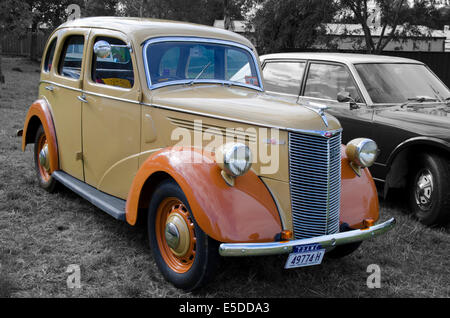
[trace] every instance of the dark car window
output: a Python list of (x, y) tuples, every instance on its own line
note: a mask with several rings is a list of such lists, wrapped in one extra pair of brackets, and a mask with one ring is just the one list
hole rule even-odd
[(111, 46), (111, 54), (104, 58), (97, 57), (92, 50), (93, 57), (92, 74), (91, 73), (92, 79), (95, 83), (124, 88), (132, 88), (134, 84), (134, 74), (130, 51), (126, 43), (118, 39), (103, 37), (98, 37), (95, 42), (102, 41), (108, 42)]
[(264, 77), (265, 81), (265, 89), (269, 91), (287, 94), (297, 95), (300, 93), (300, 89), (306, 63), (304, 62), (270, 62), (265, 65), (263, 72)]
[(50, 72), (52, 68), (53, 61), (55, 50), (56, 45), (57, 41), (57, 38), (53, 39), (49, 46), (45, 57), (44, 64), (44, 71), (46, 72)]
[(328, 64), (312, 63), (310, 67), (306, 82), (304, 96), (333, 100), (337, 100), (337, 96), (339, 92), (346, 92), (350, 93), (350, 96), (358, 102), (362, 101), (352, 76), (349, 72), (346, 67), (342, 65)]
[(63, 49), (62, 58), (59, 64), (59, 73), (64, 76), (76, 79), (80, 79), (84, 45), (84, 36), (80, 35), (75, 35), (67, 38)]

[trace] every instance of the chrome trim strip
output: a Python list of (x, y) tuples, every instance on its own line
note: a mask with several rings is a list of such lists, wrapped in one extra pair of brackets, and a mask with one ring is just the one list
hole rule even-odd
[(261, 127), (286, 131), (297, 132), (312, 135), (324, 136), (328, 134), (332, 137), (343, 130), (342, 128), (335, 130), (326, 131), (312, 130), (306, 130), (283, 127), (275, 126), (254, 122), (247, 121), (234, 118), (219, 116), (214, 115), (201, 112), (186, 110), (174, 107), (151, 104), (111, 96), (78, 89), (68, 86), (57, 83), (51, 81), (41, 80), (40, 83), (50, 84), (54, 85), (58, 87), (69, 89), (74, 91), (87, 94), (119, 101), (132, 103), (137, 104), (144, 106), (173, 111), (199, 116), (202, 116), (215, 119), (232, 121), (249, 125), (255, 125)]
[(363, 230), (359, 229), (355, 230), (305, 239), (295, 240), (284, 242), (252, 243), (224, 243), (220, 245), (219, 250), (220, 255), (227, 257), (250, 256), (258, 256), (275, 255), (291, 253), (294, 246), (309, 244), (319, 244), (328, 251), (332, 250), (336, 246), (362, 241), (386, 233), (394, 227), (396, 223), (396, 219), (392, 218), (390, 220)]
[(135, 104), (141, 104), (139, 101), (135, 100), (124, 99), (122, 98), (116, 97), (109, 95), (102, 94), (75, 88), (50, 81), (43, 80), (39, 82), (41, 83), (50, 84), (59, 87), (71, 90), (85, 94), (100, 97), (109, 99), (123, 102), (127, 102)]
[(245, 87), (260, 91), (264, 91), (264, 89), (258, 61), (253, 51), (248, 47), (239, 43), (231, 41), (208, 38), (196, 37), (180, 37), (174, 36), (172, 37), (163, 37), (153, 38), (145, 41), (143, 45), (143, 55), (145, 72), (147, 81), (147, 85), (150, 90), (166, 86), (185, 84), (192, 82), (192, 79), (174, 81), (167, 83), (152, 84), (150, 73), (148, 68), (147, 57), (147, 49), (149, 45), (162, 42), (188, 42), (207, 43), (231, 46), (240, 48), (248, 52), (253, 59), (257, 74), (259, 83), (259, 87), (241, 83), (217, 80), (197, 80), (196, 83), (213, 83), (227, 85), (233, 85)]

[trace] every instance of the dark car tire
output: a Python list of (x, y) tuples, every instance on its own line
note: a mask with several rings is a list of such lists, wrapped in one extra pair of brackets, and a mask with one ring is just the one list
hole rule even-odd
[(56, 188), (57, 182), (40, 162), (39, 157), (40, 152), (47, 143), (47, 138), (42, 124), (38, 129), (36, 133), (34, 144), (34, 159), (35, 169), (37, 176), (39, 186), (51, 193), (55, 192)]
[(440, 225), (446, 225), (450, 220), (450, 162), (448, 158), (435, 154), (422, 153), (415, 158), (408, 184), (408, 196), (409, 204), (412, 214), (422, 223), (427, 226)]
[[(213, 277), (220, 262), (220, 256), (218, 252), (219, 247), (219, 243), (206, 235), (198, 225), (192, 214), (187, 200), (183, 192), (176, 182), (170, 180), (166, 180), (161, 183), (153, 193), (148, 212), (148, 233), (150, 246), (157, 265), (159, 269), (167, 281), (171, 282), (176, 287), (190, 292), (203, 286)], [(167, 219), (171, 216), (175, 216), (174, 224), (181, 221), (182, 226), (177, 227), (180, 239), (178, 246), (188, 246), (186, 253), (184, 249), (179, 250), (169, 247), (165, 232), (165, 226)], [(186, 242), (190, 242), (187, 244), (182, 244)]]

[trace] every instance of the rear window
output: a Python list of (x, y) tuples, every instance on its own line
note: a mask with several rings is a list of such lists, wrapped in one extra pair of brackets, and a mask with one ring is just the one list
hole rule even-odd
[(53, 39), (49, 46), (47, 51), (46, 54), (44, 62), (44, 71), (46, 72), (50, 72), (52, 68), (53, 64), (53, 60), (56, 46), (57, 40), (57, 38), (56, 38), (54, 39)]
[(75, 35), (67, 38), (63, 49), (62, 58), (59, 67), (59, 73), (64, 76), (69, 78), (78, 79), (80, 78), (84, 46), (84, 36), (80, 35)]

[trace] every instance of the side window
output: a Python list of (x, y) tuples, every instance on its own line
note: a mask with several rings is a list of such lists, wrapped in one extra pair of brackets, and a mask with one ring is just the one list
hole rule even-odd
[(300, 89), (305, 69), (305, 62), (270, 62), (265, 65), (263, 72), (264, 77), (265, 81), (265, 89), (268, 91), (294, 95), (298, 96), (300, 92)]
[(62, 57), (59, 64), (59, 74), (68, 77), (76, 79), (80, 79), (82, 61), (83, 57), (84, 43), (84, 36), (80, 35), (75, 35), (67, 38), (64, 45), (63, 50), (61, 57)]
[(103, 58), (97, 57), (92, 50), (93, 58), (92, 72), (91, 77), (94, 82), (105, 85), (123, 88), (132, 88), (134, 85), (134, 74), (130, 51), (128, 46), (122, 41), (118, 39), (106, 37), (99, 37), (95, 39), (95, 43), (101, 41), (105, 41), (109, 43), (111, 47), (111, 53), (107, 56)]
[(44, 71), (46, 72), (50, 72), (52, 68), (54, 55), (57, 41), (57, 38), (56, 38), (54, 39), (53, 39), (48, 48), (44, 61)]
[(352, 76), (343, 65), (337, 65), (312, 63), (310, 67), (306, 82), (304, 96), (333, 100), (337, 100), (337, 94), (340, 92), (347, 92), (358, 102), (362, 100), (359, 94)]

